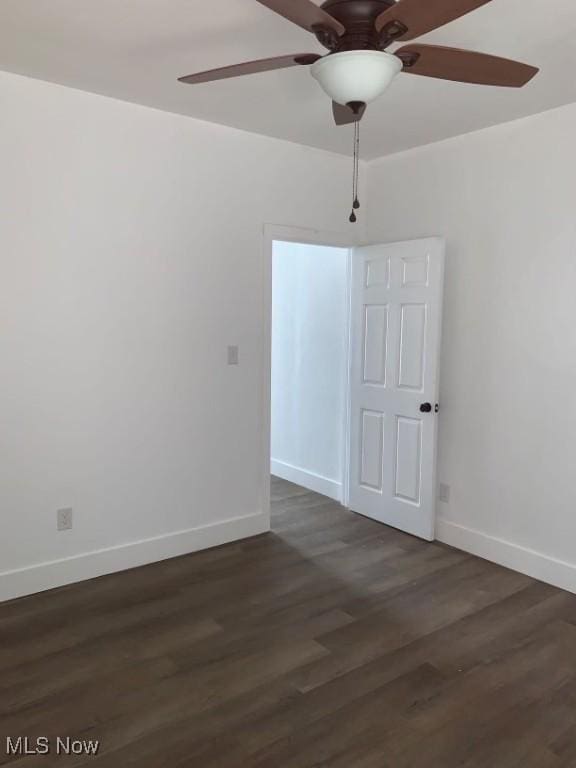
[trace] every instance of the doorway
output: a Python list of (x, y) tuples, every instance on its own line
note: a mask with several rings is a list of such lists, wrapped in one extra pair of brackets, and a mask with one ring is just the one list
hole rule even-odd
[(345, 500), (343, 491), (346, 466), (344, 453), (347, 434), (349, 306), (349, 282), (350, 248), (274, 240), (272, 247), (271, 402), (271, 471), (273, 475), (341, 502)]
[[(435, 538), (437, 424), (439, 419), (439, 366), (444, 268), (444, 240), (436, 238), (360, 247), (312, 233), (313, 237), (269, 235), (268, 352), (265, 472), (266, 500), (269, 509), (269, 473), (341, 502), (353, 511), (428, 540)], [(339, 253), (346, 259), (346, 275), (333, 268)]]

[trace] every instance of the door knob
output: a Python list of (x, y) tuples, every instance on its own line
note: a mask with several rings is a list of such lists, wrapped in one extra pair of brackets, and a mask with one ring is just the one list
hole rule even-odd
[(427, 402), (426, 403), (422, 403), (420, 406), (420, 412), (425, 413), (429, 413), (432, 411), (432, 407), (431, 403)]

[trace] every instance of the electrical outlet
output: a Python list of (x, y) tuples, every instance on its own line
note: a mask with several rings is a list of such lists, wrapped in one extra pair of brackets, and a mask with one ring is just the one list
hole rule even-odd
[(228, 346), (228, 365), (239, 365), (239, 346)]
[(73, 508), (65, 508), (57, 511), (57, 530), (62, 531), (71, 530), (73, 526)]
[(445, 503), (449, 503), (450, 497), (450, 486), (444, 483), (440, 483), (439, 488), (439, 492), (438, 497), (440, 501)]

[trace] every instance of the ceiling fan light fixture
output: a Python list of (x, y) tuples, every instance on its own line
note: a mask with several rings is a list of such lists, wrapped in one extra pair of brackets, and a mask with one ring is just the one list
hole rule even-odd
[(318, 82), (326, 94), (334, 101), (342, 105), (346, 105), (352, 102), (362, 102), (366, 105), (378, 98), (388, 87), (396, 75), (401, 71), (403, 64), (398, 57), (384, 52), (371, 50), (356, 50), (330, 54), (318, 60), (311, 68), (311, 74)]

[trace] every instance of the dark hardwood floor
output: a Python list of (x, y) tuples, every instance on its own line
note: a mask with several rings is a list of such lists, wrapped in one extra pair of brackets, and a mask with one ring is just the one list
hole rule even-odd
[[(16, 767), (78, 766), (160, 768), (320, 768), (568, 768), (576, 765), (576, 597), (495, 565), (441, 545), (428, 544), (348, 512), (330, 500), (280, 480), (273, 480), (273, 534), (0, 605), (0, 763)], [(101, 741), (98, 756), (6, 755), (5, 737), (67, 736)]]

